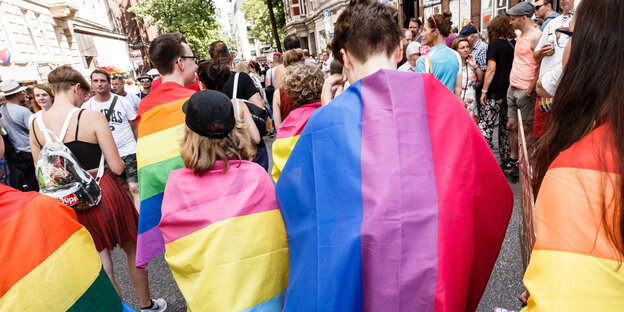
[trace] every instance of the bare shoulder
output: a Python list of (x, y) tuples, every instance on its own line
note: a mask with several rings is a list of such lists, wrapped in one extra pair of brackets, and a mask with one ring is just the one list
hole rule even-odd
[(83, 124), (87, 124), (91, 126), (89, 127), (108, 127), (108, 123), (105, 116), (100, 112), (95, 110), (85, 109), (84, 111), (83, 109), (80, 119), (80, 123)]

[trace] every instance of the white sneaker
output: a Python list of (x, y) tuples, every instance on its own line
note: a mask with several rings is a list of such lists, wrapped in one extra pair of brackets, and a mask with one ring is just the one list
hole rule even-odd
[(162, 298), (159, 298), (155, 300), (153, 299), (151, 299), (152, 303), (152, 307), (148, 309), (141, 309), (141, 312), (160, 312), (165, 311), (167, 306), (167, 302)]

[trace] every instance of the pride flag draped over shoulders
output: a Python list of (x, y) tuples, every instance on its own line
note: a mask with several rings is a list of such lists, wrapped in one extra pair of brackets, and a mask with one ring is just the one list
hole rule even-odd
[(605, 124), (594, 130), (587, 136), (559, 154), (546, 173), (539, 191), (535, 208), (537, 238), (523, 282), (530, 293), (527, 311), (615, 311), (624, 307), (624, 269), (621, 256), (607, 237), (603, 223), (603, 204), (606, 205), (606, 219), (610, 221), (619, 218), (621, 207), (617, 198), (615, 206), (609, 201), (614, 195), (614, 185), (621, 182), (621, 170), (613, 163), (612, 148), (605, 142), (614, 142), (612, 130)]
[(316, 110), (309, 120), (287, 162), (276, 186), (277, 197), (287, 230), (290, 255), (290, 274), (284, 311), (474, 311), (477, 307), (500, 249), (513, 206), (513, 195), (492, 153), (480, 132), (457, 98), (432, 75), (381, 70), (353, 84), (326, 106)]
[(273, 161), (272, 176), (274, 181), (277, 181), (282, 170), (299, 137), (312, 113), (321, 106), (320, 102), (303, 105), (290, 112), (288, 116), (279, 127), (276, 138), (272, 147), (272, 155)]
[(0, 311), (134, 311), (122, 302), (104, 270), (90, 234), (84, 227), (77, 222), (75, 212), (55, 199), (35, 192), (23, 193), (0, 183)]
[(140, 268), (144, 268), (151, 259), (165, 250), (162, 234), (158, 228), (161, 216), (161, 205), (166, 182), (170, 171), (184, 167), (179, 155), (180, 143), (185, 123), (181, 105), (196, 91), (187, 89), (174, 82), (166, 82), (152, 92), (140, 102), (137, 117), (138, 124), (137, 157), (138, 178), (140, 201), (139, 227), (138, 231), (136, 265)]
[(166, 245), (165, 258), (191, 311), (240, 311), (269, 312), (282, 310), (288, 277), (288, 248), (285, 228), (277, 205), (273, 183), (262, 167), (255, 163), (232, 161), (227, 172), (222, 172), (225, 166), (224, 161), (217, 161), (212, 169), (200, 176), (195, 175), (192, 170), (184, 168), (171, 172), (164, 194), (162, 219), (159, 226), (162, 231)]

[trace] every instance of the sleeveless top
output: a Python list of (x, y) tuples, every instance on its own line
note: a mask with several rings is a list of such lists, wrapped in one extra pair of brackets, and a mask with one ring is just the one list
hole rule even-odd
[(510, 74), (510, 85), (519, 89), (527, 89), (537, 73), (536, 66), (537, 64), (534, 58), (533, 50), (530, 48), (532, 37), (527, 36), (518, 38), (515, 48), (514, 57)]
[[(91, 143), (78, 140), (79, 121), (84, 109), (81, 109), (77, 117), (77, 124), (75, 134), (75, 140), (68, 142), (64, 142), (65, 146), (70, 149), (76, 158), (76, 159), (85, 170), (98, 169), (102, 151), (97, 143)], [(43, 146), (38, 139), (36, 131), (32, 131), (37, 142), (41, 147)], [(33, 125), (31, 123), (31, 129), (33, 129)]]

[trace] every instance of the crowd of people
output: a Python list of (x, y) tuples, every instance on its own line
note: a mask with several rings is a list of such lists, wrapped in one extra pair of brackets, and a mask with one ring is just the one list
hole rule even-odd
[[(473, 23), (454, 30), (449, 11), (407, 21), (408, 28), (400, 28), (397, 9), (374, 0), (351, 0), (336, 21), (332, 43), (317, 57), (311, 56), (294, 34), (284, 37), (284, 53), (274, 53), (267, 64), (244, 60), (236, 62), (225, 42), (215, 40), (207, 49), (211, 59), (198, 61), (180, 33), (161, 34), (151, 43), (148, 56), (161, 77), (141, 75), (137, 84), (96, 68), (87, 79), (68, 65), (50, 71), (47, 84), (34, 85), (30, 96), (15, 79), (2, 81), (0, 161), (4, 185), (0, 185), (0, 241), (15, 248), (0, 248), (0, 289), (0, 310), (64, 310), (86, 306), (97, 287), (103, 295), (96, 301), (126, 312), (115, 277), (110, 251), (119, 246), (127, 255), (130, 277), (143, 311), (165, 311), (166, 299), (151, 299), (146, 265), (162, 251), (190, 311), (361, 311), (476, 311), (498, 257), (513, 210), (514, 197), (505, 175), (516, 179), (522, 143), (529, 149), (529, 185), (535, 195), (535, 240), (523, 281), (526, 291), (519, 295), (523, 311), (611, 311), (624, 304), (624, 210), (624, 186), (621, 175), (624, 158), (623, 57), (624, 35), (614, 30), (624, 29), (624, 2), (617, 0), (583, 1), (574, 11), (574, 0), (559, 0), (560, 13), (554, 12), (552, 0), (519, 3), (489, 21), (485, 38)], [(80, 196), (72, 197), (64, 173), (98, 189), (83, 191), (94, 198), (84, 204)], [(33, 290), (28, 273), (56, 286), (35, 288), (46, 295), (24, 302)], [(53, 180), (62, 203), (31, 191), (48, 190)], [(70, 274), (67, 264), (86, 260), (84, 274)], [(72, 252), (54, 252), (71, 243), (78, 247)], [(74, 158), (86, 176), (67, 164)], [(263, 138), (276, 135), (270, 150)], [(525, 140), (518, 140), (521, 125)], [(71, 152), (59, 153), (59, 145)]]

